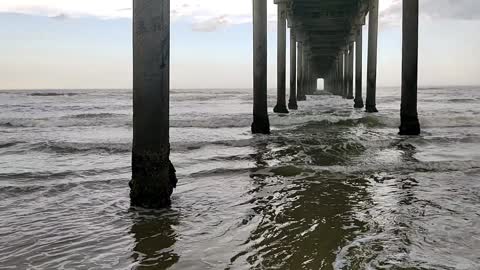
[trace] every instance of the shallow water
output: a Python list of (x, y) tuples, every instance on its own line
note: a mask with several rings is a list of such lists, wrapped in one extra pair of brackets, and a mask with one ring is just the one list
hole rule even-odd
[[(271, 115), (273, 134), (269, 136), (252, 136), (249, 131), (251, 122), (251, 90), (176, 90), (172, 92), (171, 126), (172, 158), (178, 172), (179, 185), (173, 196), (173, 208), (162, 211), (129, 209), (128, 182), (130, 177), (131, 117), (131, 90), (47, 91), (0, 91), (0, 269), (199, 269), (480, 269), (480, 119), (480, 88), (470, 87), (423, 88), (419, 92), (421, 121), (424, 133), (419, 137), (401, 137), (396, 135), (399, 122), (399, 88), (379, 88), (378, 107), (380, 113), (374, 115), (351, 109), (351, 101), (328, 95), (311, 96), (308, 101), (300, 103), (300, 110), (285, 116)], [(273, 107), (276, 97), (270, 96), (269, 105)]]

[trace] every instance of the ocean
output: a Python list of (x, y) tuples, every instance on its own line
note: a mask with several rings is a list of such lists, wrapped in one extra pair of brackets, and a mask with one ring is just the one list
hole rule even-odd
[[(370, 114), (352, 108), (354, 102), (322, 92), (299, 104), (299, 110), (286, 115), (270, 114), (272, 135), (251, 135), (252, 90), (171, 90), (171, 127), (172, 161), (176, 167), (179, 184), (173, 195), (171, 209), (156, 211), (129, 208), (129, 190), (132, 131), (132, 90), (66, 90), (0, 91), (0, 269), (391, 269), (480, 269), (480, 87), (436, 87), (419, 89), (419, 111), (423, 132), (419, 137), (402, 137), (397, 135), (399, 123), (400, 88), (378, 88), (378, 114)], [(275, 91), (271, 89), (269, 99), (270, 113), (275, 105)]]

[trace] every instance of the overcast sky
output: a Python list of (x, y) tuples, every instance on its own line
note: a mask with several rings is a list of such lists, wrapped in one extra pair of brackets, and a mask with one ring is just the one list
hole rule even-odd
[[(0, 5), (0, 33), (2, 37), (0, 65), (0, 89), (63, 88), (131, 88), (132, 59), (131, 44), (131, 0), (1, 0)], [(171, 0), (172, 38), (171, 75), (173, 88), (251, 88), (252, 83), (251, 0)], [(421, 0), (420, 49), (420, 85), (480, 85), (480, 34), (480, 0)], [(401, 50), (401, 0), (380, 0), (380, 22), (378, 84), (385, 86), (396, 86), (400, 84)], [(268, 0), (269, 7), (269, 87), (276, 88), (276, 36), (275, 27), (276, 9), (272, 0)]]

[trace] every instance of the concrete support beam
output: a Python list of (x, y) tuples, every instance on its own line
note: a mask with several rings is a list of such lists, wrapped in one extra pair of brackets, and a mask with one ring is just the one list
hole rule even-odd
[(355, 71), (355, 91), (354, 108), (363, 108), (364, 104), (362, 94), (362, 81), (363, 65), (362, 61), (363, 51), (363, 43), (362, 28), (361, 25), (357, 31), (356, 40), (356, 45), (355, 52), (356, 56)]
[(400, 135), (419, 135), (421, 131), (418, 118), (417, 105), (418, 72), (418, 44), (419, 0), (403, 0), (403, 29), (402, 62), (401, 112), (401, 118)]
[(290, 94), (288, 108), (292, 110), (296, 110), (298, 109), (297, 98), (297, 81), (296, 83), (297, 77), (297, 55), (296, 57), (297, 52), (296, 47), (297, 47), (295, 34), (291, 30), (290, 37)]
[(169, 136), (169, 83), (170, 29), (170, 0), (133, 0), (133, 113), (133, 138), (132, 161), (132, 178), (129, 184), (131, 189), (130, 194), (132, 206), (157, 209), (167, 207), (172, 203), (170, 197), (177, 183), (174, 168), (169, 158), (170, 153)]
[(351, 43), (349, 44), (348, 55), (348, 74), (347, 85), (348, 83), (347, 99), (354, 99), (353, 92), (353, 74), (354, 56), (353, 52), (354, 48), (353, 43)]
[(368, 44), (367, 85), (366, 112), (378, 112), (376, 105), (376, 90), (377, 68), (377, 56), (378, 34), (378, 20), (379, 4), (379, 0), (370, 0), (369, 15), (369, 23)]
[(289, 113), (286, 104), (286, 4), (282, 2), (277, 4), (278, 11), (277, 26), (277, 90), (277, 103), (274, 109), (274, 113)]
[(253, 0), (253, 74), (254, 78), (253, 87), (254, 94), (253, 115), (253, 121), (251, 129), (254, 134), (260, 133), (261, 134), (270, 134), (270, 127), (268, 114), (267, 93), (267, 4), (266, 0)]
[(298, 69), (297, 84), (298, 88), (297, 89), (297, 101), (302, 101), (306, 100), (305, 93), (304, 85), (303, 82), (305, 74), (304, 65), (304, 55), (303, 44), (299, 42), (298, 45), (298, 50), (297, 69)]

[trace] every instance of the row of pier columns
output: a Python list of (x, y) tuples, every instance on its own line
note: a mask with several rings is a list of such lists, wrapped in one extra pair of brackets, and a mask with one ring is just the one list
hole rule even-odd
[[(345, 48), (341, 50), (332, 68), (325, 78), (326, 89), (337, 95), (341, 96), (348, 99), (354, 99), (354, 108), (361, 108), (366, 107), (366, 112), (373, 113), (378, 111), (376, 107), (377, 59), (378, 35), (378, 20), (379, 0), (370, 0), (369, 11), (367, 73), (367, 81), (366, 104), (364, 104), (362, 93), (362, 83), (363, 65), (362, 60), (363, 44), (363, 35), (361, 25), (356, 31), (354, 39), (355, 46), (352, 41)], [(420, 126), (418, 118), (417, 105), (418, 71), (418, 28), (419, 6), (418, 0), (403, 0), (403, 9), (402, 70), (401, 103), (401, 118), (400, 135), (416, 135), (420, 134)], [(355, 90), (353, 90), (353, 67), (355, 64)], [(356, 55), (354, 62), (353, 57), (354, 46)]]
[[(171, 203), (170, 197), (177, 183), (175, 169), (170, 159), (169, 128), (170, 22), (170, 0), (133, 0), (133, 136), (132, 159), (132, 178), (129, 184), (131, 189), (130, 195), (132, 207), (159, 208), (168, 207)], [(420, 131), (417, 109), (418, 51), (418, 19), (419, 5), (418, 0), (403, 0), (403, 24), (401, 110), (400, 135), (418, 135)], [(251, 127), (252, 133), (270, 134), (267, 99), (267, 0), (252, 0), (253, 6), (253, 122)], [(348, 43), (337, 55), (328, 73), (324, 76), (325, 88), (335, 94), (354, 101), (354, 108), (363, 108), (362, 87), (362, 30), (361, 26), (356, 29), (353, 41)], [(298, 108), (298, 101), (306, 100), (306, 94), (311, 94), (317, 89), (317, 77), (311, 52), (307, 51), (307, 41), (298, 39), (295, 32), (291, 30), (290, 41), (290, 95), (288, 107), (292, 111)], [(376, 102), (377, 53), (378, 31), (378, 0), (369, 0), (369, 22), (366, 108), (366, 112), (377, 112)], [(289, 113), (286, 104), (286, 39), (287, 17), (286, 3), (294, 0), (274, 0), (278, 7), (278, 85), (276, 113)], [(355, 91), (353, 87), (355, 69)], [(354, 58), (354, 47), (357, 53)]]
[[(354, 41), (348, 43), (340, 52), (337, 59), (334, 64), (331, 71), (327, 74), (328, 85), (328, 90), (335, 94), (347, 99), (354, 99), (354, 108), (361, 108), (366, 107), (366, 112), (373, 113), (378, 111), (376, 107), (376, 90), (377, 68), (377, 55), (378, 33), (378, 0), (371, 0), (369, 8), (369, 24), (367, 70), (367, 85), (366, 104), (364, 104), (362, 93), (362, 83), (363, 65), (362, 61), (363, 51), (363, 37), (362, 26), (358, 25), (353, 38)], [(355, 79), (354, 76), (354, 69), (355, 71)], [(354, 87), (354, 80), (355, 82), (355, 90)]]

